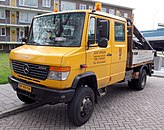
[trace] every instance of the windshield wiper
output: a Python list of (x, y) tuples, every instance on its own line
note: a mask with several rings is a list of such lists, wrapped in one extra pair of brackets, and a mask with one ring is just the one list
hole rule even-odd
[(52, 46), (59, 47), (63, 47), (63, 45), (56, 43), (54, 44), (50, 44), (47, 46)]
[(27, 44), (30, 45), (38, 45), (36, 46), (41, 45), (39, 43), (35, 42), (31, 42)]

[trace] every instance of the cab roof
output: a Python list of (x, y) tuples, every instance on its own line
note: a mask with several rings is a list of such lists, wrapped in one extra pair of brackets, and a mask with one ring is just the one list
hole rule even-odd
[(56, 14), (71, 13), (81, 12), (82, 14), (82, 12), (86, 13), (90, 13), (103, 16), (111, 18), (122, 21), (126, 22), (126, 19), (118, 16), (103, 12), (92, 10), (69, 10), (71, 11), (67, 11), (55, 12), (47, 13), (40, 15), (35, 16), (34, 18), (38, 18), (39, 17), (51, 15)]

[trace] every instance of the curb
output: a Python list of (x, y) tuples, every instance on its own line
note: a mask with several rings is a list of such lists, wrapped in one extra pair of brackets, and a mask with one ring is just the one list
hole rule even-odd
[(164, 76), (160, 75), (152, 75), (152, 77), (155, 77), (164, 78)]
[(22, 107), (23, 106), (19, 107), (15, 107), (15, 108), (0, 112), (0, 119), (10, 116), (15, 114), (29, 110), (34, 108), (39, 107), (44, 105), (44, 103), (36, 103), (32, 104), (28, 105), (30, 104), (28, 104)]

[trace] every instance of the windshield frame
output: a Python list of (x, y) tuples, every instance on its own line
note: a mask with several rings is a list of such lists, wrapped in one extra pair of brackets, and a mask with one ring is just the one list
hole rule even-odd
[[(29, 34), (27, 38), (27, 45), (39, 46), (43, 46), (56, 47), (80, 47), (82, 44), (82, 39), (84, 32), (85, 29), (84, 28), (86, 16), (86, 12), (58, 12), (60, 13), (51, 14), (39, 16), (37, 16), (33, 18), (31, 23), (30, 28)], [(76, 13), (83, 14), (84, 14), (84, 19), (82, 24), (81, 37), (80, 35), (79, 45), (74, 46), (76, 45), (66, 46), (62, 46), (48, 45), (44, 44), (44, 45), (37, 43), (33, 42), (29, 42), (29, 39), (32, 34), (33, 36), (33, 26), (34, 20), (41, 17), (52, 16), (57, 15), (72, 14), (78, 14)]]

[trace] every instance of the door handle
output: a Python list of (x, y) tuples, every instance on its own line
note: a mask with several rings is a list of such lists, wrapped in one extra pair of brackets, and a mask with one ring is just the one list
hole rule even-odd
[(107, 56), (112, 56), (112, 54), (108, 53)]

